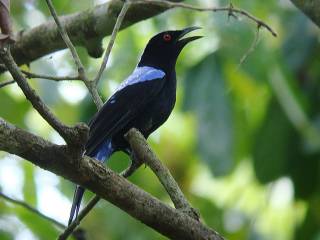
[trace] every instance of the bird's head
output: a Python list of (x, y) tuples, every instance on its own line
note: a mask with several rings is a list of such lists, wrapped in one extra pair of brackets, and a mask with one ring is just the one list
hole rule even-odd
[(175, 65), (178, 57), (182, 49), (189, 43), (197, 39), (201, 38), (201, 36), (184, 37), (187, 33), (201, 28), (197, 27), (190, 27), (182, 30), (168, 31), (159, 33), (150, 39), (142, 55), (138, 66), (150, 66), (162, 69), (162, 70), (167, 71), (174, 70)]

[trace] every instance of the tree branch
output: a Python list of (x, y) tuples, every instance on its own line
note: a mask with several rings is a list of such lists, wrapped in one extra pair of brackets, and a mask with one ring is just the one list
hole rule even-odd
[(0, 197), (13, 204), (18, 205), (39, 216), (40, 217), (47, 220), (48, 221), (52, 223), (60, 228), (65, 228), (66, 226), (62, 223), (61, 223), (54, 219), (45, 215), (35, 208), (26, 203), (26, 202), (12, 198), (8, 196), (1, 192), (0, 193)]
[[(38, 74), (30, 72), (23, 70), (20, 71), (25, 75), (25, 77), (29, 79), (33, 78), (37, 78), (50, 80), (55, 81), (69, 81), (80, 80), (78, 76), (54, 76), (42, 74)], [(11, 84), (15, 83), (15, 80), (8, 80), (0, 83), (0, 88), (4, 87)]]
[[(117, 18), (122, 8), (123, 4), (123, 0), (111, 0), (104, 4), (96, 6), (93, 8), (88, 10), (59, 17), (61, 24), (65, 29), (74, 45), (86, 48), (90, 56), (95, 57), (99, 57), (103, 54), (102, 41), (103, 38), (111, 34)], [(21, 31), (16, 38), (16, 42), (12, 45), (11, 49), (12, 55), (18, 65), (26, 64), (46, 55), (65, 48), (66, 46), (60, 35), (56, 24), (51, 20), (31, 29)], [(167, 10), (167, 8), (147, 3), (142, 3), (140, 4), (136, 4), (129, 9), (121, 25), (120, 30), (128, 27), (143, 20), (150, 18)], [(6, 71), (6, 69), (0, 66), (0, 73)]]
[(23, 70), (20, 71), (27, 77), (25, 78), (38, 78), (50, 80), (55, 81), (65, 81), (80, 80), (79, 76), (53, 76), (49, 75), (41, 74), (34, 73)]
[(171, 174), (167, 167), (166, 168), (151, 149), (143, 136), (137, 129), (132, 129), (126, 134), (126, 138), (130, 145), (135, 155), (139, 159), (144, 163), (148, 165), (156, 175), (166, 190), (174, 204), (175, 208), (181, 210), (186, 213), (191, 217), (199, 221), (199, 213), (193, 208), (190, 205), (174, 179)]
[(238, 68), (245, 62), (248, 57), (256, 48), (258, 44), (259, 40), (259, 32), (260, 34), (259, 27), (256, 31), (255, 35), (250, 47), (249, 48), (244, 54), (241, 58), (239, 64), (238, 63)]
[(59, 235), (58, 240), (64, 240), (68, 238), (74, 231), (80, 223), (82, 220), (93, 208), (100, 200), (101, 198), (97, 195), (93, 197), (86, 206), (79, 214), (77, 217), (69, 226), (65, 227), (65, 230)]
[(11, 84), (15, 83), (15, 80), (8, 80), (0, 83), (0, 88), (4, 87)]
[(200, 222), (177, 210), (163, 203), (134, 185), (108, 168), (105, 167), (100, 163), (88, 157), (81, 158), (76, 162), (74, 158), (73, 150), (65, 146), (61, 146), (53, 144), (24, 130), (18, 128), (6, 122), (0, 118), (0, 150), (8, 152), (19, 156), (31, 162), (44, 169), (48, 170), (69, 180), (81, 185), (120, 208), (135, 218), (171, 239), (206, 239), (219, 240), (223, 239), (220, 235)]
[(71, 53), (75, 63), (76, 64), (79, 76), (83, 79), (86, 78), (85, 73), (85, 71), (77, 52), (70, 39), (64, 27), (60, 22), (51, 0), (46, 0), (46, 2), (50, 11), (51, 14), (58, 28), (58, 30), (64, 42), (65, 42)]
[(231, 4), (225, 7), (203, 7), (195, 6), (188, 4), (178, 2), (174, 2), (162, 0), (132, 0), (132, 3), (137, 4), (147, 3), (156, 5), (164, 7), (168, 9), (176, 8), (180, 8), (198, 11), (204, 11), (219, 12), (223, 11), (224, 12), (228, 12), (229, 17), (230, 16), (234, 16), (234, 13), (240, 14), (246, 17), (256, 23), (258, 29), (262, 27), (269, 31), (275, 38), (278, 34), (266, 23), (265, 22), (246, 11), (242, 9), (238, 8), (236, 8)]
[[(63, 229), (67, 227), (62, 223), (42, 213), (38, 210), (27, 203), (23, 201), (12, 198), (1, 192), (0, 193), (0, 197), (7, 201), (11, 203), (22, 207), (31, 212), (35, 214), (39, 217), (44, 219), (52, 223), (56, 226)], [(80, 228), (75, 231), (71, 233), (76, 240), (79, 239), (84, 240), (84, 230)]]
[(4, 63), (14, 79), (22, 90), (27, 99), (30, 101), (33, 106), (46, 121), (66, 140), (66, 142), (72, 145), (82, 145), (86, 140), (88, 132), (88, 127), (83, 124), (79, 124), (74, 127), (70, 127), (65, 125), (58, 120), (47, 106), (43, 102), (37, 94), (30, 86), (12, 57), (10, 53), (9, 46), (0, 49), (0, 57)]
[(46, 0), (48, 6), (51, 14), (52, 15), (57, 26), (60, 34), (64, 42), (65, 42), (71, 53), (74, 61), (77, 67), (78, 73), (79, 78), (84, 82), (88, 89), (91, 95), (94, 102), (98, 109), (102, 108), (103, 102), (100, 96), (94, 83), (89, 80), (87, 76), (84, 68), (79, 57), (77, 52), (68, 35), (64, 27), (61, 23), (59, 19), (51, 1), (52, 0)]
[(95, 84), (97, 85), (101, 77), (103, 72), (106, 67), (110, 54), (116, 38), (117, 34), (120, 29), (122, 23), (124, 19), (126, 14), (129, 9), (131, 3), (127, 1), (126, 0), (118, 16), (111, 35), (107, 48), (105, 52), (104, 57), (97, 75), (95, 79), (94, 80)]

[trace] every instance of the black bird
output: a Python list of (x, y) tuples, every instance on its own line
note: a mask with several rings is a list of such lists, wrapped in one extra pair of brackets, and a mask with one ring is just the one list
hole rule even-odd
[[(138, 129), (146, 138), (166, 121), (173, 109), (176, 99), (176, 78), (175, 67), (178, 56), (186, 44), (201, 37), (195, 36), (183, 38), (187, 33), (200, 28), (198, 27), (190, 27), (182, 30), (170, 31), (161, 32), (150, 39), (146, 47), (137, 66), (129, 77), (123, 82), (120, 85), (113, 95), (106, 101), (104, 105), (94, 116), (89, 124), (90, 129), (88, 142), (85, 147), (85, 154), (102, 162), (109, 158), (113, 153), (120, 150), (130, 154), (131, 152), (130, 147), (124, 138), (124, 134), (133, 127)], [(75, 192), (69, 220), (69, 225), (78, 214), (82, 197), (85, 189), (81, 186), (77, 186)]]

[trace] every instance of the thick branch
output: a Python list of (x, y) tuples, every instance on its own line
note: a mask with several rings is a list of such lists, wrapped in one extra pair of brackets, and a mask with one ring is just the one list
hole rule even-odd
[(293, 3), (303, 12), (319, 27), (320, 27), (320, 2), (315, 0), (291, 0), (292, 4)]
[(126, 180), (126, 179), (120, 176), (96, 161), (87, 157), (74, 161), (71, 150), (64, 146), (58, 146), (47, 141), (24, 130), (19, 129), (0, 118), (0, 150), (14, 154), (26, 159), (42, 168), (64, 177), (85, 187), (91, 191), (125, 211), (132, 216), (166, 236), (172, 239), (206, 239), (219, 240), (223, 239), (216, 232), (185, 214), (163, 203)]
[[(103, 54), (102, 43), (102, 38), (111, 34), (117, 18), (122, 8), (123, 1), (119, 0), (112, 0), (106, 3), (85, 11), (64, 16), (59, 18), (62, 24), (66, 30), (73, 44), (77, 46), (84, 46), (92, 57), (99, 57)], [(32, 29), (23, 31), (17, 36), (16, 42), (12, 45), (11, 52), (18, 65), (26, 64), (46, 55), (65, 48), (66, 46), (60, 35), (56, 24), (51, 20)], [(168, 8), (145, 3), (136, 4), (130, 8), (124, 19), (120, 29), (122, 29), (145, 19), (150, 18), (166, 10)], [(6, 69), (0, 67), (0, 72), (2, 72)]]

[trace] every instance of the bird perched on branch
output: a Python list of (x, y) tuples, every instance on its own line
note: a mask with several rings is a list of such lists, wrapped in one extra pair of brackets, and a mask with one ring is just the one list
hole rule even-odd
[[(89, 138), (85, 147), (85, 154), (99, 161), (103, 162), (107, 159), (115, 152), (121, 150), (131, 155), (130, 147), (124, 138), (124, 134), (133, 127), (138, 129), (146, 138), (166, 121), (172, 111), (175, 104), (176, 96), (176, 78), (175, 67), (177, 59), (182, 49), (191, 41), (201, 38), (200, 36), (193, 36), (183, 38), (186, 34), (200, 28), (196, 27), (191, 27), (181, 30), (161, 32), (150, 39), (146, 47), (137, 66), (129, 77), (123, 82), (120, 85), (113, 95), (107, 100), (103, 106), (94, 116), (89, 124), (90, 129), (89, 134)], [(82, 197), (84, 192), (84, 187), (77, 186), (75, 192), (69, 220), (69, 225), (78, 214)]]

